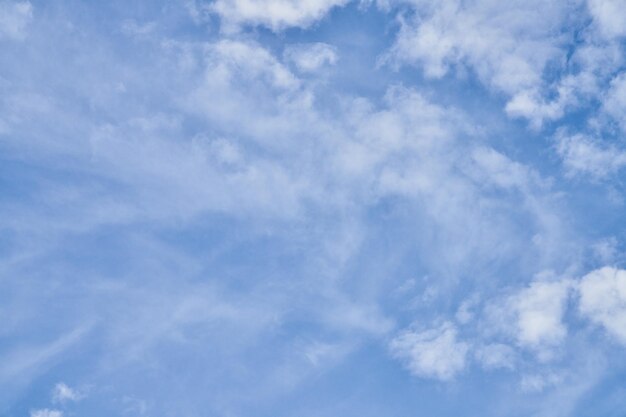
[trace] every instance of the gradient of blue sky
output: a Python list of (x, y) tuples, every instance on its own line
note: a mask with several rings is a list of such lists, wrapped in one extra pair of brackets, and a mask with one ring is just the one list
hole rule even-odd
[(0, 415), (11, 417), (133, 416), (238, 417), (622, 416), (626, 407), (626, 288), (625, 251), (626, 85), (626, 0), (361, 0), (115, 0), (104, 2), (69, 0), (0, 0)]

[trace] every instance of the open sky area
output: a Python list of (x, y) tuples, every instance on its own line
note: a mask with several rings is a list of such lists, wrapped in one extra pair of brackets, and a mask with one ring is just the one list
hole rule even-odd
[(626, 0), (0, 0), (0, 417), (624, 417), (626, 413)]

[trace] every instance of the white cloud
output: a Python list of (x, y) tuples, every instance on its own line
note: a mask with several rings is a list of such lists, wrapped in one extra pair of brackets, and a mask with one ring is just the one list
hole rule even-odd
[(536, 351), (541, 359), (547, 359), (551, 357), (551, 349), (560, 344), (565, 338), (568, 330), (563, 322), (563, 316), (567, 299), (570, 289), (570, 281), (542, 282), (532, 282), (529, 287), (521, 291), (510, 299), (509, 304), (516, 314), (516, 339), (521, 346), (530, 348)]
[(582, 174), (598, 179), (614, 174), (626, 166), (626, 152), (620, 150), (613, 146), (607, 145), (601, 145), (587, 136), (581, 134), (577, 134), (569, 136), (562, 133), (557, 135), (557, 151), (562, 160), (567, 175), (571, 176)]
[(588, 0), (588, 7), (602, 34), (608, 37), (617, 37), (626, 35), (626, 20), (624, 11), (626, 10), (626, 0)]
[(52, 395), (53, 399), (53, 402), (58, 403), (63, 403), (69, 401), (77, 401), (83, 398), (82, 394), (74, 389), (71, 388), (63, 382), (60, 382), (55, 385)]
[(536, 88), (541, 83), (541, 73), (547, 62), (559, 56), (558, 39), (552, 30), (565, 18), (566, 8), (559, 2), (546, 3), (540, 0), (524, 1), (517, 0), (505, 3), (485, 0), (470, 2), (462, 2), (458, 0), (432, 1), (418, 0), (410, 3), (416, 8), (416, 17), (402, 20), (402, 26), (392, 53), (392, 58), (421, 65), (428, 77), (440, 78), (457, 65), (467, 64), (476, 70), (480, 78), (486, 83), (511, 94), (524, 90)]
[(336, 48), (331, 45), (323, 43), (312, 43), (310, 44), (303, 44), (291, 45), (284, 51), (284, 56), (287, 61), (292, 62), (301, 72), (314, 72), (326, 66), (334, 65), (338, 59)]
[(407, 330), (401, 333), (391, 341), (390, 348), (393, 356), (399, 359), (404, 363), (411, 373), (419, 377), (432, 378), (443, 380), (450, 380), (466, 367), (466, 356), (469, 348), (468, 344), (457, 340), (457, 330), (451, 323), (447, 322), (436, 328), (420, 332), (411, 330)]
[(541, 128), (544, 122), (562, 118), (570, 108), (580, 106), (584, 99), (601, 95), (607, 77), (620, 68), (624, 58), (617, 40), (601, 36), (598, 31), (616, 36), (624, 33), (626, 26), (622, 13), (624, 0), (590, 0), (589, 9), (599, 28), (586, 30), (582, 43), (574, 40), (576, 31), (584, 28), (585, 10), (580, 2), (547, 2), (540, 0), (499, 2), (491, 0), (480, 0), (469, 2), (457, 0), (435, 1), (427, 0), (398, 1), (392, 3), (408, 4), (414, 11), (414, 15), (407, 14), (400, 19), (400, 29), (395, 44), (386, 59), (395, 63), (406, 63), (419, 66), (427, 78), (440, 78), (453, 72), (466, 77), (468, 67), (483, 84), (507, 97), (505, 111), (510, 117), (527, 119), (535, 129)]
[(0, 38), (5, 37), (16, 40), (22, 40), (25, 36), (25, 30), (27, 26), (32, 19), (33, 12), (33, 8), (30, 2), (26, 1), (22, 2), (4, 1), (0, 1)]
[(588, 317), (591, 321), (604, 327), (608, 333), (617, 338), (621, 343), (626, 344), (626, 270), (618, 269), (610, 267), (606, 267), (592, 271), (580, 280), (579, 288), (580, 297), (579, 304), (580, 313)]
[(525, 118), (530, 121), (532, 127), (536, 129), (541, 128), (545, 120), (556, 120), (562, 117), (565, 113), (566, 106), (575, 101), (571, 86), (567, 84), (563, 84), (558, 87), (558, 94), (557, 99), (550, 101), (545, 101), (537, 89), (523, 90), (513, 95), (505, 107), (505, 110), (508, 115), (515, 118)]
[(63, 417), (63, 412), (59, 410), (47, 409), (37, 409), (39, 410), (34, 410), (30, 412), (30, 417)]
[(289, 27), (307, 27), (324, 16), (334, 7), (345, 5), (350, 0), (227, 0), (216, 0), (208, 6), (210, 10), (220, 15), (227, 30), (232, 30), (241, 25), (262, 25), (276, 31)]

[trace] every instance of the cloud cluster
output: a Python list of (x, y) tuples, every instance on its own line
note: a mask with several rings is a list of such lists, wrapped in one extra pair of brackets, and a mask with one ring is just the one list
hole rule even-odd
[(451, 323), (447, 322), (436, 328), (423, 331), (405, 331), (391, 341), (390, 348), (393, 355), (405, 362), (410, 372), (417, 376), (424, 377), (432, 377), (443, 380), (448, 380), (452, 378), (465, 367), (468, 345), (457, 340), (456, 330)]
[[(620, 8), (619, 1), (566, 2), (523, 1), (509, 2), (505, 5), (491, 0), (484, 0), (467, 2), (451, 0), (442, 2), (422, 1), (405, 2), (412, 11), (400, 20), (401, 26), (395, 45), (388, 57), (392, 62), (416, 65), (422, 68), (426, 78), (441, 78), (452, 71), (462, 78), (468, 70), (487, 86), (507, 97), (505, 109), (510, 116), (526, 118), (537, 129), (546, 121), (559, 120), (570, 110), (604, 93), (608, 82), (617, 75), (624, 59), (619, 47), (622, 25), (618, 24), (620, 14), (610, 12)], [(587, 26), (589, 13), (593, 23)]]
[[(589, 324), (599, 326), (619, 344), (626, 345), (626, 270), (609, 267), (604, 267), (590, 272), (579, 279), (536, 280), (526, 287), (516, 291), (503, 300), (484, 300), (481, 312), (467, 320), (460, 320), (457, 313), (457, 324), (448, 322), (421, 333), (410, 329), (402, 331), (389, 343), (394, 356), (404, 362), (409, 371), (420, 377), (448, 380), (466, 370), (472, 359), (487, 371), (502, 369), (513, 371), (523, 363), (520, 349), (532, 352), (540, 362), (539, 369), (550, 363), (558, 362), (566, 346), (569, 331), (580, 331), (570, 329), (565, 319), (565, 314), (577, 314)], [(548, 375), (524, 375), (519, 384), (523, 390), (540, 391), (548, 386), (560, 384), (563, 376), (552, 370)], [(467, 326), (477, 326), (483, 330), (479, 332), (471, 331), (472, 337), (458, 337), (458, 328), (467, 333)], [(522, 366), (532, 367), (532, 361)]]
[(572, 10), (563, 2), (520, 1), (504, 4), (489, 0), (468, 2), (451, 0), (439, 2), (424, 1), (410, 2), (415, 11), (415, 17), (404, 18), (391, 56), (394, 60), (416, 64), (422, 67), (427, 77), (439, 78), (445, 75), (452, 69), (459, 71), (465, 66), (475, 72), (481, 81), (511, 97), (507, 109), (511, 114), (523, 113), (531, 118), (542, 117), (554, 118), (559, 116), (561, 105), (547, 103), (537, 116), (528, 114), (531, 105), (534, 113), (542, 86), (542, 74), (547, 65), (562, 58), (561, 46), (565, 40), (558, 30)]
[(208, 4), (208, 9), (220, 16), (223, 24), (229, 31), (241, 25), (262, 25), (276, 31), (291, 27), (307, 27), (320, 19), (333, 8), (344, 5), (350, 0), (308, 0), (304, 1), (294, 0), (216, 0)]

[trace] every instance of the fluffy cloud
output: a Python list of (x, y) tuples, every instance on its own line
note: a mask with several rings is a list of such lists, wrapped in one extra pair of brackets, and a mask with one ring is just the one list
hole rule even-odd
[(320, 19), (334, 7), (345, 5), (350, 0), (308, 0), (304, 1), (296, 0), (217, 0), (208, 5), (209, 9), (219, 15), (227, 29), (232, 29), (242, 25), (263, 25), (277, 31), (289, 27), (306, 27)]
[[(463, 78), (469, 68), (483, 84), (494, 90), (505, 94), (509, 98), (504, 108), (509, 116), (525, 118), (537, 129), (546, 121), (560, 119), (571, 109), (602, 93), (607, 79), (618, 70), (623, 59), (616, 36), (621, 35), (624, 27), (622, 14), (616, 11), (623, 9), (623, 0), (589, 1), (589, 10), (596, 25), (591, 28), (585, 28), (586, 7), (579, 2), (512, 1), (505, 4), (490, 0), (465, 2), (457, 0), (435, 1), (419, 0), (393, 3), (405, 3), (415, 12), (400, 19), (401, 25), (396, 42), (388, 58), (397, 63), (407, 63), (419, 66), (427, 78), (440, 78), (452, 72)], [(585, 29), (583, 42), (575, 42), (575, 31)]]
[(483, 315), (477, 318), (477, 326), (483, 329), (477, 345), (482, 347), (476, 350), (476, 358), (486, 368), (513, 368), (518, 349), (531, 351), (539, 362), (546, 362), (554, 359), (568, 333), (567, 323), (564, 318), (572, 286), (569, 280), (554, 280), (536, 279), (526, 286), (516, 290), (506, 297), (486, 300)]
[(536, 350), (542, 356), (548, 357), (549, 349), (561, 343), (567, 334), (567, 330), (563, 320), (563, 316), (570, 287), (570, 283), (566, 281), (556, 282), (534, 282), (527, 288), (521, 291), (510, 300), (510, 304), (516, 313), (517, 321), (517, 330), (516, 337), (519, 344)]
[(393, 52), (392, 58), (421, 65), (428, 77), (440, 78), (457, 65), (470, 65), (484, 82), (510, 94), (523, 90), (532, 90), (541, 84), (541, 73), (546, 64), (560, 55), (558, 38), (553, 29), (563, 21), (567, 9), (562, 3), (554, 2), (547, 4), (542, 1), (515, 1), (504, 4), (488, 0), (469, 2), (450, 0), (437, 2), (421, 0), (409, 3), (415, 6), (416, 16), (403, 21)]
[(582, 174), (597, 179), (616, 173), (626, 165), (626, 153), (612, 145), (600, 145), (599, 141), (590, 138), (582, 134), (568, 135), (562, 133), (557, 136), (557, 151), (562, 160), (567, 174), (571, 176)]
[(26, 1), (22, 2), (16, 2), (4, 0), (0, 2), (0, 38), (5, 37), (10, 39), (19, 40), (24, 38), (25, 34), (25, 30), (32, 18), (33, 12), (33, 8), (30, 2)]
[(593, 271), (583, 277), (580, 282), (579, 287), (580, 296), (579, 307), (581, 313), (593, 322), (602, 326), (621, 343), (626, 344), (626, 270), (609, 267), (606, 267)]
[(626, 35), (626, 26), (624, 16), (624, 10), (626, 10), (626, 1), (622, 0), (588, 0), (588, 6), (591, 13), (598, 25), (601, 32), (608, 37), (616, 37)]
[(434, 378), (442, 380), (450, 380), (466, 367), (466, 355), (469, 348), (468, 344), (457, 340), (457, 330), (451, 323), (447, 322), (438, 327), (423, 331), (406, 330), (391, 341), (390, 348), (393, 355), (405, 363), (410, 372), (419, 377)]

